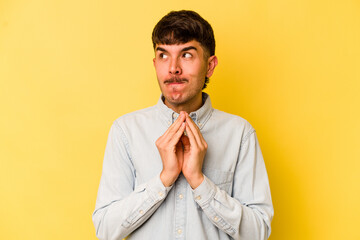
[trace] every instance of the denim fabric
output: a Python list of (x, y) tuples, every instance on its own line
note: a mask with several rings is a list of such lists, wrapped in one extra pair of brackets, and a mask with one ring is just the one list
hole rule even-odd
[(165, 187), (160, 180), (160, 173), (162, 169), (162, 162), (158, 151), (154, 143), (177, 118), (178, 114), (167, 107), (160, 98), (157, 105), (125, 115), (114, 121), (110, 131), (104, 157), (103, 168), (93, 219), (97, 237), (101, 239), (121, 239), (128, 236), (127, 240), (138, 239), (149, 239), (166, 240), (173, 239), (216, 240), (220, 239), (263, 240), (269, 237), (271, 229), (270, 224), (274, 213), (272, 203), (267, 173), (255, 131), (251, 125), (244, 119), (212, 108), (210, 98), (207, 94), (203, 93), (204, 106), (189, 115), (198, 126), (208, 145), (208, 149), (203, 164), (204, 181), (195, 189), (191, 188), (182, 173), (171, 187)]

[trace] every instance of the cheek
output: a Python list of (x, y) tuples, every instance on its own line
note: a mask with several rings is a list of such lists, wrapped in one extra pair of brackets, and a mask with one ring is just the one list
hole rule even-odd
[(196, 76), (203, 75), (204, 73), (203, 66), (201, 66), (201, 64), (195, 62), (193, 63), (188, 63), (183, 66), (183, 72), (195, 77)]
[(164, 64), (155, 64), (155, 66), (156, 74), (158, 78), (162, 78), (163, 76), (167, 75), (166, 65), (165, 67)]
[(197, 66), (196, 70), (195, 68), (193, 72), (193, 76), (199, 79), (201, 79), (205, 78), (206, 74), (206, 69), (200, 66)]

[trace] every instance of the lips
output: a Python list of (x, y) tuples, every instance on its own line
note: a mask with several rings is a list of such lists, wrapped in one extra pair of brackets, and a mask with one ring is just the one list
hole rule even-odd
[(169, 82), (165, 84), (172, 85), (179, 85), (185, 83), (185, 81), (181, 81), (183, 82)]
[(184, 84), (182, 83), (188, 82), (188, 80), (184, 78), (173, 78), (169, 79), (165, 81), (164, 80), (164, 84)]

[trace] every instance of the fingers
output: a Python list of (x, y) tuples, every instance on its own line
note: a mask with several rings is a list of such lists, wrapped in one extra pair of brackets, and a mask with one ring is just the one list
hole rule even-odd
[(180, 127), (176, 133), (174, 134), (173, 135), (170, 140), (170, 144), (176, 144), (178, 143), (180, 139), (183, 134), (186, 127), (185, 122), (182, 122)]
[[(187, 122), (189, 121), (186, 121), (186, 131), (188, 136), (188, 140), (191, 146), (193, 146), (197, 147), (198, 145), (197, 141), (194, 134), (189, 125), (191, 125)], [(185, 144), (184, 145), (185, 147)]]
[(195, 143), (191, 143), (191, 136), (196, 141), (196, 145), (197, 145), (202, 142), (199, 136), (199, 134), (195, 125), (189, 116), (187, 116), (186, 121), (187, 128), (186, 129), (187, 134), (189, 135), (191, 145)]
[(179, 116), (175, 121), (167, 130), (164, 134), (165, 135), (172, 135), (176, 133), (178, 131), (182, 124), (182, 122), (184, 122), (186, 117), (184, 112), (180, 112), (180, 115)]
[[(176, 120), (166, 131), (159, 140), (161, 143), (161, 145), (166, 145), (169, 147), (174, 146), (178, 143), (180, 139), (183, 141), (184, 147), (187, 146), (193, 145), (194, 147), (207, 148), (207, 144), (200, 131), (198, 127), (186, 112), (180, 112), (179, 116)], [(183, 136), (185, 129), (188, 136), (184, 140), (182, 136)]]
[[(186, 115), (186, 123), (188, 123), (190, 129), (198, 145), (206, 145), (206, 142), (201, 133), (199, 129), (195, 123), (193, 121), (187, 113)], [(188, 133), (188, 129), (186, 129), (187, 134)]]
[(183, 151), (187, 153), (190, 152), (190, 141), (188, 136), (182, 135), (181, 140), (183, 148)]
[(176, 155), (180, 165), (182, 168), (184, 158), (183, 155), (184, 157), (183, 145), (181, 141), (179, 141), (176, 145)]
[(174, 146), (179, 140), (185, 129), (185, 123), (184, 125), (185, 117), (185, 113), (183, 112), (181, 112), (179, 116), (175, 121), (165, 132), (158, 140), (159, 143), (162, 143), (168, 145)]
[(185, 148), (189, 146), (190, 146), (190, 144), (189, 137), (184, 135), (182, 135), (181, 140), (182, 143), (184, 147)]

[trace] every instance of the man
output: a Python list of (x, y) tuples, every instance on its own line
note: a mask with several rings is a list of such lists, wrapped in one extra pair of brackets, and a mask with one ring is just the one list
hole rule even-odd
[(155, 106), (125, 115), (117, 119), (111, 128), (105, 153), (102, 175), (93, 220), (96, 230), (96, 234), (99, 239), (166, 239), (235, 239), (248, 240), (267, 239), (270, 233), (273, 210), (267, 174), (255, 131), (247, 121), (241, 118), (212, 108), (209, 96), (201, 91), (206, 86), (218, 62), (215, 53), (215, 42), (212, 29), (208, 22), (192, 11), (171, 12), (160, 20), (153, 30), (152, 38), (155, 52), (154, 65), (162, 95)]

